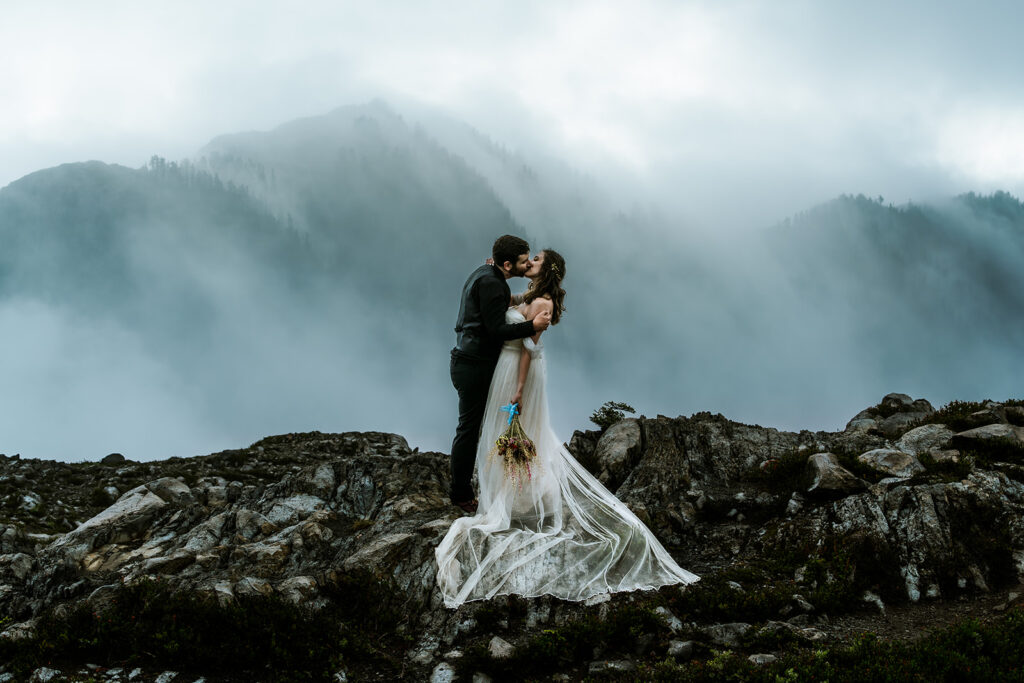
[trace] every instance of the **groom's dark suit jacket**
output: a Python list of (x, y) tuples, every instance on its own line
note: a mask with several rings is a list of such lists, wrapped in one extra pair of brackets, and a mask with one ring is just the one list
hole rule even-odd
[(513, 324), (506, 323), (505, 316), (510, 300), (510, 289), (501, 270), (495, 266), (483, 265), (471, 274), (464, 285), (458, 319), (456, 324), (457, 342), (452, 352), (453, 357), (474, 361), (496, 362), (504, 341), (534, 335), (533, 323), (529, 321)]

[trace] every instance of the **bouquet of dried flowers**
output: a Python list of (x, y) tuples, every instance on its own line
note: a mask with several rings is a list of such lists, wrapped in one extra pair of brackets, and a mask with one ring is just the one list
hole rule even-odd
[(504, 433), (496, 440), (492, 455), (496, 455), (502, 459), (506, 475), (514, 481), (518, 481), (521, 485), (524, 478), (530, 480), (537, 455), (535, 444), (525, 433), (520, 423), (519, 416), (518, 404), (510, 404), (500, 409), (509, 413), (508, 427)]

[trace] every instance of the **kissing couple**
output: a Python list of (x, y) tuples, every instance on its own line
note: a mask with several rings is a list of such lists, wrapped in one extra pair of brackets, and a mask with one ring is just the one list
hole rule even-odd
[[(463, 288), (456, 326), (457, 342), (451, 353), (451, 379), (459, 397), (459, 420), (451, 452), (451, 501), (470, 516), (457, 517), (435, 551), (438, 568), (437, 579), (446, 607), (455, 608), (465, 602), (509, 594), (531, 597), (547, 594), (579, 602), (600, 594), (693, 583), (700, 578), (680, 567), (645, 525), (572, 456), (550, 428), (542, 334), (560, 321), (564, 311), (566, 264), (562, 256), (548, 248), (531, 257), (528, 242), (508, 234), (497, 239), (492, 248), (492, 261), (472, 271)], [(521, 429), (533, 443), (536, 452), (526, 476), (512, 476), (496, 445), (516, 411), (511, 404), (518, 404)], [(524, 276), (530, 281), (525, 293), (513, 297), (507, 280)], [(479, 500), (474, 498), (472, 484), (474, 467), (478, 476)]]

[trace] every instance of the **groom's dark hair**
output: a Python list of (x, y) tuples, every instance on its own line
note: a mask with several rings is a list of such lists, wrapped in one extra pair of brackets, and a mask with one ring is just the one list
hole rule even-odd
[(511, 235), (503, 235), (496, 240), (492, 248), (492, 257), (496, 265), (501, 269), (506, 261), (515, 265), (519, 256), (525, 253), (529, 254), (529, 244), (524, 240), (518, 237)]

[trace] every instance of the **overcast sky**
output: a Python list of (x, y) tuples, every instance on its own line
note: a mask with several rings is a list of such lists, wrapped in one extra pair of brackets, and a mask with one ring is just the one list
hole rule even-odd
[(189, 157), (216, 134), (272, 127), (287, 120), (381, 97), (401, 108), (403, 102), (421, 102), (450, 112), (511, 149), (553, 154), (629, 193), (640, 190), (701, 228), (760, 227), (844, 192), (883, 196), (896, 203), (953, 193), (1002, 189), (1024, 195), (1024, 73), (1018, 40), (1024, 9), (1021, 2), (761, 2), (601, 1), (323, 2), (173, 2), (4, 1), (0, 40), (0, 187), (34, 170), (69, 161), (96, 159), (139, 167), (154, 153), (173, 159)]

